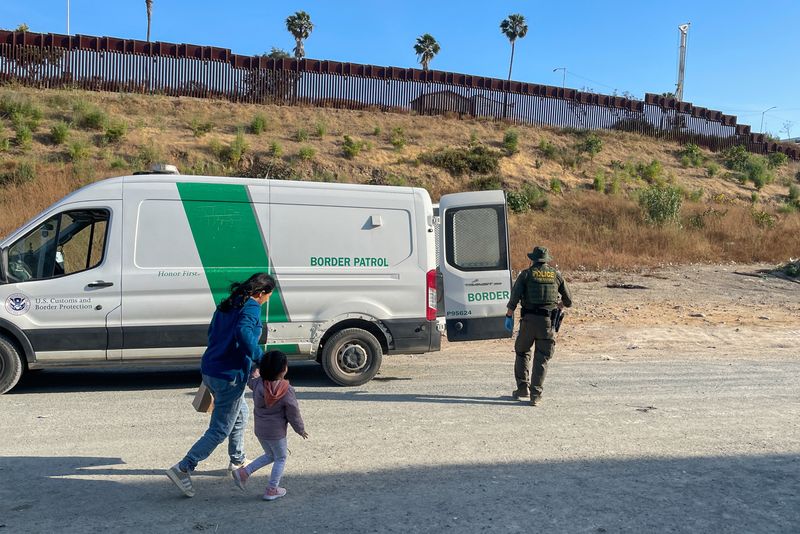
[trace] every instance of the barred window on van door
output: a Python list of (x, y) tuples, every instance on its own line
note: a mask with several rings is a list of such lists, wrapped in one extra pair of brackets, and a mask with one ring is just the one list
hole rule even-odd
[(459, 269), (467, 271), (474, 270), (495, 270), (507, 268), (507, 256), (504, 245), (505, 241), (505, 227), (502, 207), (475, 207), (469, 208), (448, 210), (447, 221), (447, 249), (448, 263)]

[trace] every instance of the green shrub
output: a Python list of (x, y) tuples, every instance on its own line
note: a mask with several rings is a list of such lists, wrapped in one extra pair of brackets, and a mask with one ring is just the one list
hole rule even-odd
[(304, 129), (301, 129), (296, 132), (295, 136), (295, 140), (298, 142), (304, 142), (308, 140), (309, 136), (308, 132)]
[(652, 224), (660, 226), (669, 223), (678, 222), (680, 211), (682, 204), (682, 193), (678, 188), (672, 187), (664, 187), (652, 186), (640, 192), (639, 197), (639, 205), (643, 209), (646, 220)]
[(479, 145), (467, 148), (449, 148), (421, 154), (419, 158), (422, 162), (444, 169), (454, 176), (459, 176), (467, 173), (490, 174), (497, 172), (501, 155), (499, 151)]
[(31, 129), (26, 125), (21, 125), (16, 129), (15, 144), (23, 150), (28, 150), (32, 145), (33, 135)]
[(529, 211), (530, 207), (526, 196), (521, 191), (508, 191), (506, 194), (506, 201), (509, 208), (513, 213), (523, 213)]
[(128, 164), (123, 158), (119, 157), (115, 157), (115, 158), (111, 160), (110, 165), (111, 169), (117, 170), (126, 169), (128, 168)]
[(91, 130), (103, 130), (107, 122), (107, 116), (103, 111), (95, 108), (91, 108), (84, 113), (79, 119), (78, 123), (80, 128)]
[(550, 203), (544, 190), (534, 184), (526, 183), (521, 190), (528, 203), (529, 208), (535, 210), (543, 210), (547, 208)]
[[(519, 150), (519, 136), (518, 132), (514, 129), (507, 129), (504, 135), (503, 142), (503, 147), (507, 155), (511, 155), (516, 154)], [(472, 139), (470, 145), (478, 144), (476, 143), (472, 143)]]
[(109, 123), (106, 129), (104, 136), (105, 141), (111, 143), (118, 143), (126, 135), (127, 131), (127, 126), (125, 122), (119, 121), (113, 121)]
[(592, 133), (587, 135), (579, 147), (582, 152), (587, 152), (592, 160), (602, 149), (603, 144), (601, 139), (596, 133)]
[(679, 151), (678, 155), (683, 167), (699, 167), (705, 162), (705, 158), (699, 146), (693, 143), (688, 143)]
[(249, 147), (245, 139), (244, 131), (240, 129), (232, 142), (228, 146), (223, 148), (220, 154), (222, 162), (232, 166), (237, 166), (241, 162), (244, 155), (247, 151)]
[(552, 178), (550, 181), (550, 191), (555, 194), (559, 194), (562, 193), (562, 185), (561, 181), (557, 178)]
[(214, 126), (212, 122), (208, 121), (202, 121), (195, 117), (192, 120), (189, 126), (195, 138), (200, 138), (204, 135), (212, 131)]
[(9, 172), (0, 174), (0, 185), (19, 185), (33, 181), (36, 177), (36, 169), (34, 163), (24, 162), (20, 162)]
[(702, 187), (691, 192), (688, 197), (690, 201), (695, 202), (699, 202), (702, 198), (704, 194)]
[(712, 177), (716, 176), (719, 172), (720, 168), (719, 165), (713, 162), (711, 162), (706, 165), (706, 174), (708, 177)]
[(750, 200), (752, 204), (755, 204), (759, 202), (759, 196), (757, 192), (753, 192), (752, 191)]
[(62, 121), (61, 121), (52, 126), (50, 134), (52, 140), (54, 144), (59, 145), (64, 144), (67, 140), (69, 136), (69, 125)]
[(758, 190), (762, 189), (766, 185), (770, 183), (774, 180), (774, 176), (769, 172), (767, 163), (764, 158), (755, 156), (756, 157), (750, 157), (745, 166), (744, 175), (747, 180), (751, 181)]
[(769, 169), (776, 169), (780, 167), (784, 166), (788, 164), (788, 157), (786, 154), (779, 152), (774, 152), (767, 155), (767, 165)]
[(375, 126), (375, 127), (372, 133), (373, 133), (374, 136), (380, 136), (382, 132), (382, 130), (379, 126)]
[(774, 216), (763, 210), (751, 209), (751, 215), (755, 223), (759, 226), (763, 228), (770, 228), (774, 227), (776, 221)]
[(41, 109), (36, 106), (33, 102), (26, 98), (14, 95), (16, 96), (5, 96), (0, 99), (0, 116), (10, 119), (15, 129), (24, 124), (31, 130), (34, 131), (38, 128), (43, 115)]
[(616, 195), (620, 193), (621, 187), (621, 181), (619, 177), (615, 174), (607, 185), (606, 190), (606, 194)]
[(750, 158), (750, 154), (744, 146), (740, 145), (736, 145), (725, 150), (722, 154), (723, 162), (728, 169), (736, 171), (745, 171), (747, 163)]
[(327, 126), (324, 122), (320, 121), (318, 121), (315, 126), (315, 135), (317, 138), (321, 138), (325, 136), (327, 132)]
[(792, 214), (798, 212), (798, 204), (793, 202), (785, 202), (778, 207), (778, 212), (782, 214)]
[(158, 162), (161, 158), (160, 152), (152, 142), (150, 144), (140, 147), (137, 157), (134, 163), (134, 167), (143, 170), (147, 169), (154, 163)]
[(5, 137), (3, 137), (0, 141), (0, 152), (7, 152), (10, 148), (10, 139)]
[(472, 180), (472, 185), (471, 190), (477, 190), (481, 191), (492, 190), (497, 190), (502, 189), (502, 180), (497, 176), (488, 176), (484, 177), (478, 177)]
[(800, 182), (800, 171), (797, 171), (795, 175), (795, 179), (799, 184)]
[(469, 144), (469, 146), (474, 146), (480, 144), (480, 142), (476, 131), (472, 130), (470, 133)]
[(273, 141), (270, 145), (267, 152), (270, 157), (276, 159), (281, 157), (283, 153), (283, 149), (281, 145), (277, 141)]
[(662, 164), (658, 160), (653, 160), (647, 164), (641, 163), (637, 164), (636, 171), (643, 180), (650, 184), (655, 184), (661, 177), (663, 170)]
[(799, 198), (800, 200), (800, 189), (797, 185), (793, 184), (790, 184), (788, 192), (788, 196), (789, 200), (794, 201), (798, 201)]
[(251, 121), (249, 128), (250, 133), (255, 135), (259, 135), (265, 131), (266, 127), (266, 118), (261, 114), (256, 114)]
[(298, 154), (298, 158), (304, 161), (309, 161), (314, 159), (316, 152), (312, 147), (304, 146), (300, 148)]
[(605, 176), (603, 171), (598, 171), (595, 175), (593, 182), (593, 189), (598, 192), (605, 192), (606, 188)]
[(557, 150), (553, 144), (546, 140), (542, 139), (539, 144), (539, 149), (543, 156), (549, 159), (553, 159), (555, 157)]
[(405, 134), (404, 129), (400, 127), (395, 127), (392, 131), (390, 137), (390, 143), (396, 150), (400, 150), (405, 147), (407, 142)]
[(349, 135), (345, 135), (343, 145), (343, 154), (345, 158), (350, 159), (354, 159), (360, 152), (364, 146), (364, 142), (362, 141), (352, 139)]
[(68, 145), (67, 150), (67, 154), (70, 161), (75, 162), (81, 161), (87, 159), (90, 154), (90, 150), (88, 145), (82, 141), (78, 140), (73, 142)]

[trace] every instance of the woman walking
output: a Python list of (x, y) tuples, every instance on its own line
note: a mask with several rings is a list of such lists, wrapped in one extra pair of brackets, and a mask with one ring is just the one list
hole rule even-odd
[(186, 496), (191, 497), (195, 494), (190, 475), (200, 461), (205, 459), (227, 438), (230, 461), (229, 470), (236, 469), (244, 465), (243, 436), (249, 412), (244, 396), (246, 384), (252, 370), (259, 362), (263, 354), (259, 342), (262, 333), (261, 308), (268, 301), (275, 286), (275, 281), (268, 273), (256, 273), (245, 282), (231, 284), (230, 296), (218, 306), (213, 316), (209, 331), (208, 345), (201, 362), (202, 381), (213, 392), (214, 406), (207, 431), (191, 448), (182, 460), (166, 471), (167, 475)]

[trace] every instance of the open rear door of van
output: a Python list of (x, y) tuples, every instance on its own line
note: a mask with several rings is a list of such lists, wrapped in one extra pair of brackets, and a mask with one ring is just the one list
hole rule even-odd
[(440, 230), (439, 265), (443, 281), (447, 339), (451, 341), (464, 341), (505, 338), (512, 336), (504, 327), (504, 320), (511, 289), (511, 284), (506, 203), (503, 191), (482, 191), (444, 195), (439, 202)]

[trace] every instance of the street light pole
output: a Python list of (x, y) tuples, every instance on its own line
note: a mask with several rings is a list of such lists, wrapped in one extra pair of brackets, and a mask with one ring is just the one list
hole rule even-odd
[(762, 114), (761, 120), (760, 133), (763, 133), (764, 117), (765, 113), (773, 109), (776, 109), (777, 107), (778, 106), (773, 106), (763, 111)]
[(566, 77), (567, 69), (566, 67), (561, 67), (559, 68), (555, 68), (554, 67), (553, 72), (555, 72), (559, 70), (563, 71), (562, 76), (562, 89), (565, 88), (565, 81)]
[(70, 0), (67, 0), (66, 5), (67, 9), (66, 18), (66, 31), (67, 35), (70, 35)]

